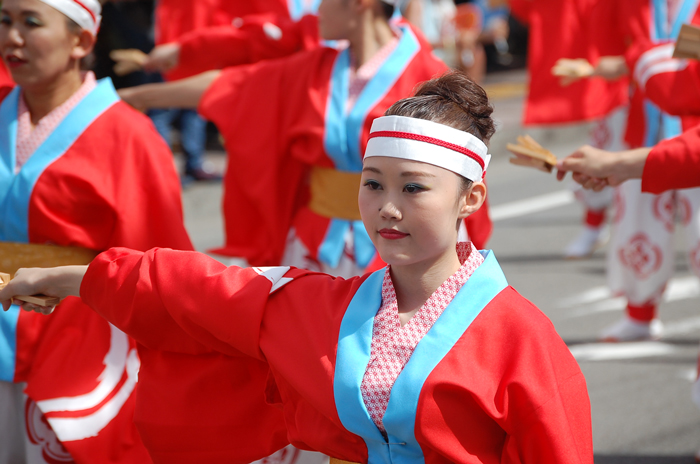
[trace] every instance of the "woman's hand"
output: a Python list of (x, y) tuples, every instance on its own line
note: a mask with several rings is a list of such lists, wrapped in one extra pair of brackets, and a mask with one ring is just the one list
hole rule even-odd
[(177, 43), (169, 43), (157, 46), (148, 54), (148, 59), (144, 65), (144, 70), (148, 72), (165, 72), (169, 71), (177, 66), (179, 62), (180, 50), (181, 46)]
[[(39, 294), (62, 299), (68, 296), (80, 296), (80, 286), (88, 266), (64, 266), (53, 268), (31, 268), (21, 269), (16, 272), (14, 277), (0, 292), (0, 303), (2, 303), (3, 310), (7, 311), (13, 303), (13, 298), (18, 296)], [(41, 306), (20, 301), (23, 310), (38, 312), (44, 314), (50, 314), (56, 306)]]
[(589, 146), (583, 146), (569, 156), (559, 161), (557, 165), (557, 180), (562, 180), (567, 172), (571, 171), (573, 179), (585, 188), (597, 191), (602, 190), (606, 185), (616, 186), (629, 179), (641, 178), (647, 156), (652, 149), (644, 148), (619, 152), (609, 152)]

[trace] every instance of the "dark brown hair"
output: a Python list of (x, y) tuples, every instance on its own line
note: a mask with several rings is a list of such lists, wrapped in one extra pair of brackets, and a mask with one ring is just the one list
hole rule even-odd
[(486, 143), (495, 132), (495, 126), (491, 115), (494, 109), (489, 103), (487, 95), (483, 89), (464, 73), (459, 71), (450, 71), (437, 78), (421, 83), (416, 89), (413, 96), (396, 102), (386, 111), (385, 116), (394, 115), (410, 117), (428, 120), (449, 126), (470, 133)]
[[(495, 125), (491, 115), (494, 109), (489, 103), (487, 95), (483, 89), (464, 73), (459, 71), (450, 71), (437, 78), (421, 83), (416, 89), (413, 96), (400, 100), (392, 105), (386, 112), (386, 116), (395, 115), (428, 120), (455, 128), (469, 133), (477, 137), (486, 144), (495, 132)], [(465, 177), (464, 189), (468, 189), (471, 184)]]

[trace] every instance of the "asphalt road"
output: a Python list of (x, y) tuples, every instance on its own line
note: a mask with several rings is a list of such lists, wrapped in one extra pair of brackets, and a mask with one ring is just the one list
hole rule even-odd
[[(524, 100), (517, 90), (524, 77), (516, 73), (495, 78), (497, 88), (506, 89), (505, 95), (494, 102), (499, 129), (491, 144), (494, 159), (488, 173), (490, 202), (496, 228), (488, 247), (494, 250), (511, 285), (548, 315), (580, 364), (587, 380), (592, 406), (594, 445), (597, 464), (670, 464), (693, 463), (693, 455), (700, 447), (700, 410), (690, 401), (691, 385), (695, 378), (700, 336), (700, 284), (690, 271), (685, 257), (682, 233), (678, 231), (675, 276), (668, 288), (660, 316), (665, 325), (665, 336), (658, 342), (611, 344), (595, 343), (599, 330), (623, 316), (624, 300), (611, 297), (606, 288), (604, 248), (597, 251), (589, 260), (564, 260), (561, 252), (581, 227), (582, 209), (574, 199), (569, 184), (556, 182), (554, 176), (508, 164), (504, 146), (523, 130), (519, 123)], [(219, 184), (197, 184), (186, 188), (183, 194), (187, 227), (199, 251), (223, 243), (222, 221), (220, 213), (221, 188)], [(560, 157), (569, 153), (586, 140), (587, 127), (583, 125), (568, 128), (528, 130), (538, 140)], [(225, 156), (213, 152), (208, 158), (213, 165), (223, 169)]]

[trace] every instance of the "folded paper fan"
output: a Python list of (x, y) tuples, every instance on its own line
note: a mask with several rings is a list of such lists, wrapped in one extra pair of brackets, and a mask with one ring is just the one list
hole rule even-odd
[(535, 168), (544, 172), (552, 172), (552, 170), (557, 163), (557, 157), (541, 146), (529, 135), (517, 137), (517, 144), (508, 143), (506, 148), (517, 157), (508, 159), (511, 163), (516, 165)]

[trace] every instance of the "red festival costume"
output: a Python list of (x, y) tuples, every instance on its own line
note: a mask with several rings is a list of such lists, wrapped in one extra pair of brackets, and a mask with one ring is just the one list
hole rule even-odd
[[(282, 407), (291, 444), (353, 462), (389, 462), (393, 458), (408, 462), (445, 463), (593, 463), (590, 408), (585, 382), (579, 367), (549, 321), (541, 312), (508, 285), (492, 252), (482, 252), (485, 258), (420, 342), (392, 388), (391, 397), (383, 418), (386, 441), (366, 411), (360, 389), (369, 358), (374, 316), (380, 306), (385, 270), (346, 280), (294, 268), (229, 268), (201, 254), (157, 249), (144, 253), (115, 248), (95, 259), (82, 284), (81, 295), (89, 305), (142, 343), (172, 346), (189, 343), (190, 336), (206, 347), (225, 353), (240, 352), (269, 363), (271, 374), (266, 392), (267, 401)], [(257, 424), (255, 416), (250, 417), (251, 428)], [(153, 326), (161, 328), (154, 337)], [(138, 306), (124, 305), (137, 300)]]
[[(0, 160), (0, 178), (4, 179), (0, 188), (0, 240), (83, 247), (101, 251), (119, 244), (145, 250), (155, 246), (193, 249), (184, 227), (178, 179), (167, 147), (144, 117), (119, 100), (110, 82), (102, 81), (66, 117), (15, 175), (13, 122), (17, 117), (19, 87), (5, 96), (0, 109), (3, 150), (7, 155)], [(26, 382), (28, 428), (38, 431), (45, 427), (40, 421), (47, 420), (75, 462), (151, 462), (132, 423), (135, 399), (134, 390), (139, 363), (134, 342), (91, 311), (78, 299), (70, 297), (61, 303), (59, 311), (49, 317), (21, 311), (16, 307), (2, 315), (2, 362), (0, 372), (4, 381)], [(50, 454), (56, 452), (55, 443), (45, 442), (40, 434), (32, 437)]]
[[(229, 160), (229, 169), (225, 178), (224, 212), (226, 227), (226, 246), (214, 251), (223, 255), (245, 257), (252, 265), (278, 265), (281, 261), (291, 227), (314, 260), (335, 267), (349, 246), (353, 258), (361, 268), (371, 268), (379, 261), (358, 215), (349, 218), (320, 213), (313, 206), (309, 177), (324, 169), (358, 176), (350, 188), (331, 196), (342, 195), (357, 209), (355, 184), (359, 187), (359, 175), (372, 121), (383, 114), (394, 102), (410, 95), (417, 83), (434, 77), (447, 69), (443, 63), (434, 58), (428, 45), (408, 27), (404, 26), (397, 46), (359, 96), (354, 106), (347, 112), (349, 51), (323, 47), (282, 59), (226, 69), (204, 94), (199, 107), (200, 114), (215, 123), (224, 136)], [(467, 219), (467, 232), (478, 247), (483, 248), (491, 232), (491, 224), (486, 207)], [(348, 234), (352, 235), (352, 246), (348, 245)]]
[[(613, 292), (624, 295), (628, 299), (627, 316), (633, 320), (649, 323), (656, 315), (656, 310), (675, 266), (673, 238), (676, 216), (685, 228), (692, 270), (700, 276), (700, 230), (696, 217), (700, 209), (700, 189), (667, 191), (657, 196), (641, 193), (640, 181), (633, 180), (622, 184), (616, 191), (617, 210), (608, 259), (609, 283)], [(675, 137), (699, 124), (698, 115), (692, 115), (687, 112), (680, 116), (667, 113), (666, 109), (676, 110), (678, 105), (670, 101), (657, 105), (647, 98), (646, 90), (658, 96), (660, 86), (673, 81), (673, 73), (683, 72), (684, 60), (672, 60), (668, 54), (669, 44), (675, 40), (683, 23), (700, 23), (697, 0), (680, 0), (673, 2), (662, 0), (630, 0), (623, 3), (627, 34), (631, 38), (626, 57), (634, 81), (626, 139), (631, 148), (654, 146), (662, 140)], [(692, 88), (676, 89), (687, 95), (692, 102), (696, 89)], [(677, 97), (668, 100), (684, 100)]]

